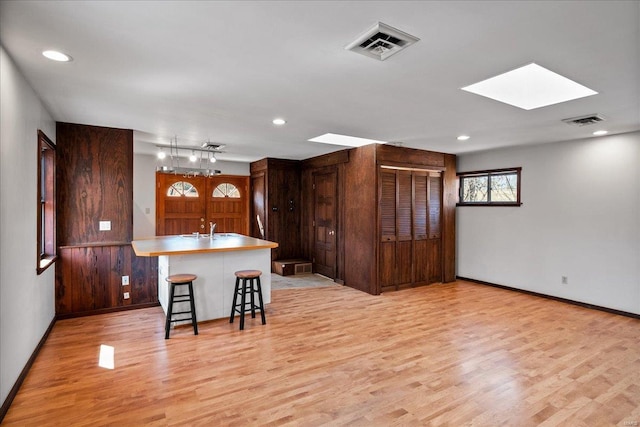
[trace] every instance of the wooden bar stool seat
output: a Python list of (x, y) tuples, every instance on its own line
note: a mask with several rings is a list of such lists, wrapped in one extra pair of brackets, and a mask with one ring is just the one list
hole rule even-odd
[[(262, 325), (266, 324), (260, 278), (262, 272), (259, 270), (241, 270), (235, 272), (236, 280), (233, 300), (230, 317), (230, 323), (234, 322), (235, 313), (240, 314), (240, 330), (244, 330), (244, 319), (246, 310), (248, 304), (251, 312), (252, 318), (256, 318), (256, 310), (260, 310), (261, 315)], [(258, 298), (258, 304), (256, 304), (254, 296), (257, 292)], [(245, 300), (248, 293), (250, 297), (250, 301)], [(238, 304), (238, 296), (240, 296), (240, 301)]]
[[(166, 279), (169, 284), (169, 289), (170, 293), (165, 328), (165, 339), (169, 339), (171, 323), (174, 322), (191, 321), (194, 331), (194, 335), (198, 335), (198, 330), (197, 323), (193, 290), (193, 281), (197, 279), (197, 276), (192, 274), (175, 274), (167, 277)], [(174, 312), (173, 303), (189, 302), (190, 307), (188, 311), (180, 311)], [(184, 289), (180, 293), (176, 293), (176, 288), (185, 286), (188, 288), (188, 293), (184, 293)], [(175, 318), (176, 315), (184, 315), (189, 313), (190, 317), (181, 317)]]

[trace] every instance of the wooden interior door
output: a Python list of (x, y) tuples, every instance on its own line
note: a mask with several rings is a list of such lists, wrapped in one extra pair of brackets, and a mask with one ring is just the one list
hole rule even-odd
[(314, 201), (314, 219), (313, 223), (314, 231), (314, 243), (312, 248), (313, 252), (312, 257), (314, 271), (327, 277), (335, 279), (336, 275), (336, 261), (337, 191), (337, 171), (322, 173), (313, 174)]
[(396, 177), (396, 170), (381, 169), (379, 176), (379, 210), (380, 232), (379, 255), (379, 271), (378, 275), (380, 287), (383, 291), (396, 286), (396, 208), (397, 200)]
[(205, 212), (206, 186), (204, 177), (185, 177), (181, 175), (168, 174), (156, 172), (156, 235), (166, 235), (189, 234), (196, 232), (204, 233), (208, 232), (205, 226)]
[(406, 288), (411, 286), (413, 282), (413, 219), (412, 212), (414, 196), (412, 181), (413, 176), (411, 171), (403, 170), (398, 170), (396, 178), (396, 195), (397, 199), (396, 218), (396, 284), (398, 289)]
[(216, 232), (227, 233), (236, 233), (245, 235), (249, 235), (249, 225), (248, 221), (249, 213), (249, 176), (240, 176), (220, 175), (207, 178), (206, 200), (206, 229), (209, 233), (209, 222), (216, 223)]

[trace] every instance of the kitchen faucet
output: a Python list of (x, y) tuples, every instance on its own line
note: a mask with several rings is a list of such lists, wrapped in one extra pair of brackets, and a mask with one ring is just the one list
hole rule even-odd
[(215, 229), (217, 224), (217, 223), (210, 222), (210, 238), (214, 238)]

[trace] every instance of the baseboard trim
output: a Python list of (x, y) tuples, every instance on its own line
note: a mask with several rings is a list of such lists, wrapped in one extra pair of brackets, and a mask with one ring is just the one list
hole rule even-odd
[(152, 303), (146, 303), (131, 305), (108, 308), (94, 310), (74, 313), (58, 314), (56, 315), (56, 319), (59, 320), (96, 315), (111, 313), (116, 312), (160, 306), (160, 302), (154, 302)]
[(0, 408), (0, 422), (1, 424), (27, 375), (31, 368), (41, 348), (46, 341), (51, 331), (57, 320), (55, 315), (50, 324), (27, 362), (7, 396), (7, 397)]
[(640, 319), (640, 314), (637, 314), (615, 309), (572, 300), (564, 298), (516, 288), (512, 287), (465, 277), (457, 276), (456, 279), (470, 282), (499, 288), (523, 293), (535, 296), (549, 299), (574, 305), (586, 308), (602, 311), (609, 313), (633, 318)]

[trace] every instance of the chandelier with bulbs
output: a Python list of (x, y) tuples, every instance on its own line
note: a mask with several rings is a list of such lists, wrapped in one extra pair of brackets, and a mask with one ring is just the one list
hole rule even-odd
[[(157, 154), (158, 159), (163, 163), (157, 166), (157, 172), (176, 174), (181, 174), (185, 177), (194, 176), (210, 176), (219, 175), (221, 171), (210, 167), (217, 161), (216, 154), (221, 152), (225, 145), (208, 141), (204, 143), (198, 148), (187, 146), (179, 146), (177, 137), (170, 139), (169, 154), (164, 150), (168, 147), (158, 145), (159, 151)], [(188, 159), (191, 164), (198, 163), (197, 167), (188, 167), (180, 165), (180, 151), (190, 152)]]

